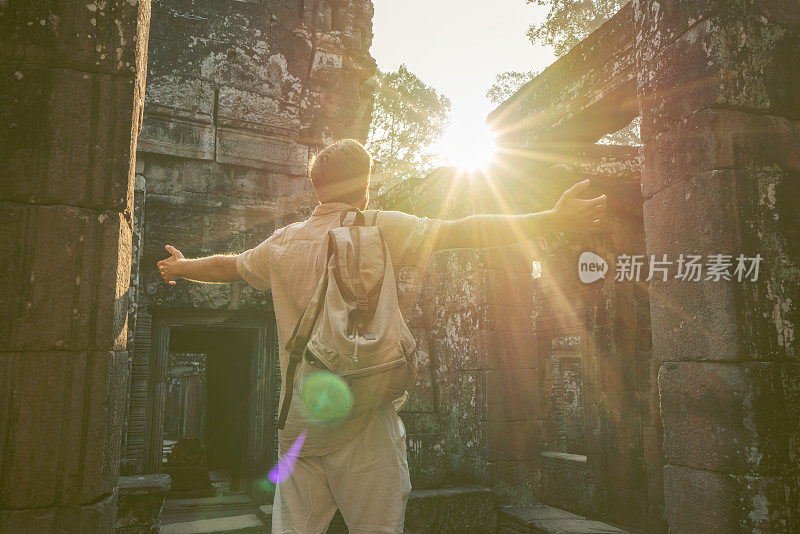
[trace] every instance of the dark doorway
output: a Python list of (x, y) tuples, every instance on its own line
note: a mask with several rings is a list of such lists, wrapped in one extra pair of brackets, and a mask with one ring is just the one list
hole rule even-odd
[(244, 485), (249, 469), (247, 462), (251, 389), (251, 372), (254, 357), (258, 352), (258, 331), (253, 329), (213, 327), (177, 326), (170, 328), (163, 443), (164, 455), (169, 452), (169, 447), (178, 439), (185, 437), (198, 437), (205, 443), (208, 467), (221, 491), (239, 492), (249, 490)]
[[(222, 490), (249, 495), (260, 504), (268, 503), (273, 495), (261, 482), (276, 458), (276, 431), (274, 425), (276, 411), (278, 343), (274, 315), (267, 313), (251, 314), (195, 311), (184, 313), (169, 312), (153, 316), (152, 346), (149, 366), (147, 420), (143, 468), (148, 473), (183, 470), (186, 465), (203, 467), (190, 470), (201, 480), (186, 477), (186, 486), (209, 488), (208, 479)], [(170, 460), (170, 465), (163, 464), (166, 454)]]

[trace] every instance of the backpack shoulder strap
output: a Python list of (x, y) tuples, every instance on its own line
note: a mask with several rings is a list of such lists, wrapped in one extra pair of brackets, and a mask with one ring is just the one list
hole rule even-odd
[(377, 226), (378, 218), (380, 214), (381, 210), (377, 209), (379, 210), (374, 210), (370, 219), (365, 225), (368, 226)]
[(329, 233), (327, 258), (322, 275), (315, 292), (297, 323), (291, 337), (286, 346), (289, 357), (286, 374), (285, 389), (276, 428), (281, 430), (284, 428), (293, 395), (294, 383), (297, 367), (301, 361), (315, 324), (321, 311), (324, 301), (328, 283), (328, 264), (333, 253), (333, 238)]

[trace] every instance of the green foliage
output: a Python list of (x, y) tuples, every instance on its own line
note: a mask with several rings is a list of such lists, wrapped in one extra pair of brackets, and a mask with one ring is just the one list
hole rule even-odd
[(381, 163), (385, 189), (407, 178), (424, 175), (433, 169), (436, 154), (431, 147), (443, 136), (447, 123), (451, 105), (449, 100), (409, 71), (403, 64), (396, 72), (380, 72), (376, 75), (378, 84), (367, 146), (374, 158)]
[(563, 55), (576, 44), (598, 28), (618, 11), (627, 2), (622, 0), (525, 0), (529, 3), (550, 7), (546, 20), (542, 24), (530, 26), (527, 35), (534, 44), (552, 45), (557, 56)]
[(493, 104), (499, 104), (506, 100), (523, 86), (537, 76), (539, 72), (531, 71), (524, 72), (516, 71), (507, 71), (496, 75), (494, 84), (486, 91), (486, 96)]

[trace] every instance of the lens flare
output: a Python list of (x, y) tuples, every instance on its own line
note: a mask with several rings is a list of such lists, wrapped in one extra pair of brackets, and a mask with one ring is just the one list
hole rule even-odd
[(276, 466), (268, 473), (268, 480), (275, 484), (279, 484), (288, 479), (292, 472), (299, 454), (308, 432), (304, 429), (283, 457), (278, 462)]
[(312, 374), (304, 380), (301, 391), (301, 397), (310, 418), (318, 422), (334, 423), (346, 418), (351, 412), (353, 405), (353, 396), (347, 384), (338, 376), (329, 372), (320, 371)]

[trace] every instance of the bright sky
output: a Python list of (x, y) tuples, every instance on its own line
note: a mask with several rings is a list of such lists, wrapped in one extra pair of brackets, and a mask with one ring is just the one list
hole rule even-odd
[(485, 92), (493, 83), (496, 74), (510, 70), (541, 70), (555, 60), (551, 48), (532, 45), (525, 35), (530, 24), (544, 19), (549, 8), (527, 4), (524, 0), (374, 0), (375, 12), (373, 23), (374, 39), (371, 51), (382, 71), (396, 70), (402, 62), (425, 82), (450, 98), (452, 105), (450, 125), (439, 146), (443, 159), (442, 164), (476, 167), (485, 163), (491, 156), (491, 138), (485, 124), (486, 115), (495, 107), (485, 98)]

